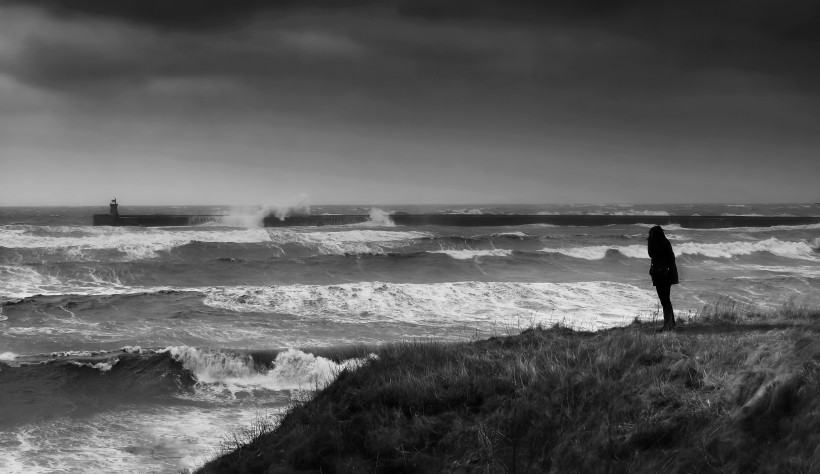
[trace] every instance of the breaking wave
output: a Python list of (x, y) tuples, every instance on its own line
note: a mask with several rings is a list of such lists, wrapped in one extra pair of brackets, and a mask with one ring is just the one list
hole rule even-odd
[(159, 252), (167, 251), (194, 242), (254, 243), (271, 241), (266, 229), (231, 229), (209, 230), (193, 227), (184, 229), (176, 228), (132, 228), (83, 226), (78, 227), (18, 226), (0, 226), (0, 247), (15, 249), (43, 249), (50, 252), (59, 252), (74, 261), (94, 260), (99, 257), (92, 251), (107, 250), (115, 250), (121, 252), (126, 260), (134, 260), (155, 258)]
[[(130, 393), (135, 397), (144, 397), (186, 394), (200, 386), (217, 385), (233, 392), (243, 390), (268, 390), (275, 391), (320, 388), (332, 381), (343, 370), (354, 370), (366, 362), (369, 358), (353, 358), (338, 362), (293, 348), (277, 352), (273, 361), (265, 360), (255, 361), (251, 353), (184, 346), (170, 346), (164, 349), (131, 351), (127, 348), (117, 351), (102, 351), (85, 354), (72, 353), (23, 356), (4, 352), (0, 361), (0, 372), (10, 376), (7, 382), (14, 385), (18, 379), (24, 387), (42, 387), (44, 392), (37, 396), (44, 399), (56, 395), (72, 397), (76, 391), (90, 396), (97, 395), (105, 396), (138, 388)], [(76, 380), (78, 384), (61, 385), (59, 381), (67, 377)]]
[(629, 210), (614, 210), (610, 211), (606, 210), (560, 211), (555, 212), (551, 211), (542, 211), (537, 213), (537, 215), (588, 215), (593, 216), (597, 215), (606, 216), (668, 216), (672, 215), (668, 211), (638, 210), (631, 209)]
[(612, 282), (541, 283), (466, 281), (428, 284), (365, 282), (334, 285), (295, 285), (260, 287), (228, 287), (207, 289), (204, 304), (229, 311), (291, 314), (313, 318), (321, 317), (339, 320), (360, 320), (415, 322), (431, 321), (438, 325), (471, 322), (497, 321), (511, 324), (522, 318), (550, 319), (551, 314), (574, 318), (595, 325), (606, 322), (612, 317), (622, 318), (636, 315), (655, 304), (655, 295), (634, 285)]
[(291, 348), (279, 353), (270, 365), (256, 363), (250, 354), (184, 346), (171, 346), (162, 351), (169, 354), (172, 358), (192, 373), (198, 382), (204, 384), (222, 384), (232, 391), (252, 389), (263, 389), (276, 391), (285, 390), (321, 388), (333, 380), (344, 369), (352, 370), (362, 365), (367, 359), (351, 359), (338, 363), (329, 359)]
[(450, 250), (441, 250), (428, 251), (428, 253), (435, 253), (445, 254), (455, 259), (463, 260), (472, 259), (479, 257), (506, 257), (512, 255), (513, 250), (505, 249), (469, 250), (471, 249)]
[[(674, 250), (677, 255), (697, 255), (712, 258), (731, 258), (761, 252), (765, 252), (782, 257), (815, 261), (818, 260), (815, 250), (812, 245), (806, 242), (782, 241), (776, 238), (770, 238), (762, 241), (750, 242), (745, 241), (709, 243), (684, 242), (674, 244)], [(611, 252), (617, 252), (627, 257), (649, 259), (645, 245), (633, 245), (631, 246), (596, 246), (541, 249), (541, 252), (564, 254), (571, 257), (592, 260), (601, 260)], [(818, 247), (816, 241), (814, 247)]]
[(300, 244), (316, 250), (321, 254), (339, 255), (352, 254), (383, 254), (395, 249), (407, 246), (414, 240), (433, 237), (429, 233), (416, 231), (360, 230), (353, 230), (322, 232), (299, 232), (287, 230), (271, 230), (270, 235), (271, 242), (278, 245), (293, 244)]

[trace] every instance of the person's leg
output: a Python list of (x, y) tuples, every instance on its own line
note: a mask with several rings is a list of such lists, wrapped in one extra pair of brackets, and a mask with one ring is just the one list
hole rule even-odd
[(667, 299), (670, 318), (670, 326), (671, 328), (675, 328), (676, 324), (675, 319), (673, 308), (671, 301), (671, 285), (669, 285), (669, 290), (667, 290)]
[(663, 329), (671, 329), (674, 325), (674, 320), (670, 296), (671, 285), (657, 284), (656, 289), (663, 310), (664, 322)]

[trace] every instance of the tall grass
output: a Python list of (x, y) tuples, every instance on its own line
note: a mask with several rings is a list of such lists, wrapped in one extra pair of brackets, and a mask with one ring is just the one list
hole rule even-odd
[[(413, 342), (383, 347), (364, 367), (352, 372), (346, 371), (311, 400), (292, 407), (275, 430), (266, 432), (206, 465), (201, 472), (363, 472), (818, 472), (820, 468), (820, 337), (820, 311), (790, 306), (769, 315), (770, 326), (759, 324), (763, 313), (730, 311), (718, 306), (690, 318), (685, 329), (676, 333), (654, 334), (654, 325), (637, 322), (627, 327), (598, 332), (577, 331), (561, 326), (531, 328), (518, 335), (457, 344)], [(708, 330), (730, 321), (736, 329), (731, 332)]]

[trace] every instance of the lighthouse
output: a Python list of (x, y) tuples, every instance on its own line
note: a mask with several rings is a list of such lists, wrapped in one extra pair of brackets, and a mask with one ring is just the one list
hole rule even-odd
[(114, 218), (119, 218), (118, 209), (118, 204), (116, 198), (113, 198), (110, 203), (109, 215)]

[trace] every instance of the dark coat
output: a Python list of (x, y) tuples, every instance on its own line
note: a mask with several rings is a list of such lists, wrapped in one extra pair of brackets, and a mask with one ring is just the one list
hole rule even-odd
[(650, 274), (654, 286), (679, 284), (679, 279), (678, 272), (675, 261), (675, 256), (671, 244), (664, 234), (661, 227), (657, 226), (650, 231), (650, 236), (648, 239), (648, 253), (651, 259)]

